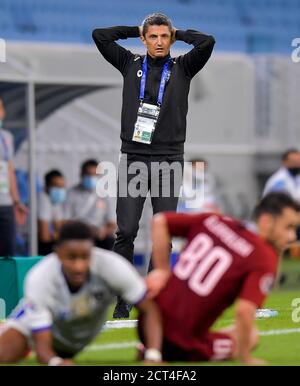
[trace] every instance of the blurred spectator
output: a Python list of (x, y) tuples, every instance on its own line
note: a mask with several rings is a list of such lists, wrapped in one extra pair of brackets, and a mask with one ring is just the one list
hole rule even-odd
[(300, 202), (300, 151), (297, 149), (288, 149), (282, 156), (282, 164), (281, 168), (274, 173), (267, 181), (263, 192), (263, 196), (271, 192), (283, 191), (291, 195), (294, 200)]
[[(22, 224), (17, 223), (16, 236), (16, 245), (15, 256), (20, 257), (29, 256), (29, 242), (30, 232), (29, 219), (27, 215), (27, 221)], [(27, 206), (31, 205), (30, 204), (30, 179), (29, 172), (25, 170), (21, 169), (15, 169), (15, 172), (18, 190), (21, 202)], [(44, 185), (40, 178), (36, 175), (36, 191), (38, 195), (44, 190)]]
[[(263, 196), (271, 192), (278, 192), (280, 191), (288, 193), (293, 199), (300, 203), (300, 151), (295, 148), (291, 148), (284, 152), (282, 156), (282, 165), (267, 181), (263, 192)], [(300, 247), (297, 243), (290, 247), (289, 254), (294, 258), (300, 258)], [(300, 240), (300, 227), (298, 227), (297, 234), (297, 239)], [(300, 218), (299, 221), (300, 224)]]
[(57, 239), (58, 233), (62, 225), (64, 218), (64, 204), (66, 197), (65, 179), (62, 173), (57, 170), (50, 170), (45, 176), (45, 190), (40, 193), (38, 205), (38, 220), (39, 242), (39, 254), (46, 255), (52, 252), (54, 243)]
[[(179, 200), (178, 211), (183, 212), (221, 212), (220, 200), (217, 193), (217, 183), (216, 178), (213, 174), (209, 172), (208, 167), (208, 162), (204, 159), (197, 159), (199, 158), (190, 160), (192, 164), (192, 171), (190, 168), (186, 168), (184, 172), (182, 196)], [(189, 208), (187, 204), (188, 199), (193, 196), (193, 192), (202, 190), (203, 188), (204, 195), (195, 206), (193, 204), (193, 208)], [(190, 200), (194, 200), (192, 197)]]
[(98, 162), (92, 159), (84, 162), (81, 167), (81, 181), (78, 185), (74, 187), (68, 192), (66, 204), (66, 219), (82, 220), (94, 228), (95, 236), (95, 243), (97, 247), (111, 250), (113, 246), (115, 238), (114, 235), (116, 228), (115, 213), (108, 198), (102, 198), (98, 196), (96, 192), (97, 178), (96, 169), (97, 171)]
[(15, 222), (21, 224), (25, 223), (28, 210), (20, 201), (19, 195), (17, 187), (13, 161), (14, 148), (13, 143), (13, 136), (8, 132), (2, 129), (3, 121), (6, 114), (2, 100), (0, 98), (0, 236), (0, 256), (13, 256), (15, 252), (16, 226)]

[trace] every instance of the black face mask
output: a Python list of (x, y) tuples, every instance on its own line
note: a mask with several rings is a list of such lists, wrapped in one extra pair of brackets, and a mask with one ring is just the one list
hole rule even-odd
[(293, 177), (295, 177), (300, 174), (300, 167), (294, 167), (292, 168), (288, 168), (288, 170)]

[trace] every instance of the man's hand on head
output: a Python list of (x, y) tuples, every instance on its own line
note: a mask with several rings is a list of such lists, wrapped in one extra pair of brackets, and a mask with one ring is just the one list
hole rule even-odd
[(172, 30), (171, 40), (172, 44), (175, 43), (176, 39), (176, 33), (177, 29), (173, 27)]

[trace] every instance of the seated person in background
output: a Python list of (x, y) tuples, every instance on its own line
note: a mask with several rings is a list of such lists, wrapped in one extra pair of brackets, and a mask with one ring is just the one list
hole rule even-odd
[(39, 255), (46, 255), (52, 252), (54, 244), (57, 239), (58, 233), (62, 225), (64, 218), (64, 204), (66, 197), (65, 179), (62, 173), (57, 170), (50, 170), (45, 176), (45, 191), (40, 193), (38, 204), (38, 223), (39, 245)]
[[(185, 168), (183, 178), (182, 195), (179, 199), (177, 210), (179, 212), (184, 212), (188, 213), (197, 212), (210, 212), (221, 213), (221, 205), (220, 198), (218, 195), (217, 178), (209, 171), (208, 162), (204, 159), (196, 158), (189, 160), (193, 168)], [(194, 202), (192, 207), (188, 206), (189, 199), (194, 197), (196, 191), (203, 193), (203, 195), (201, 194), (198, 201)]]
[(55, 252), (46, 257), (29, 271), (25, 281), (24, 298), (1, 329), (0, 338), (0, 363), (14, 363), (24, 358), (31, 347), (35, 350), (39, 362), (53, 366), (62, 365), (71, 365), (73, 357), (87, 346), (99, 333), (107, 317), (107, 312), (116, 295), (120, 295), (130, 303), (135, 304), (145, 321), (146, 353), (146, 361), (161, 361), (160, 350), (162, 331), (159, 311), (155, 303), (145, 298), (146, 292), (146, 285), (133, 266), (122, 257), (113, 252), (98, 249), (93, 246), (93, 234), (90, 228), (86, 224), (75, 221), (65, 223), (62, 227)]
[(300, 203), (300, 151), (297, 149), (288, 149), (282, 156), (282, 165), (275, 173), (271, 175), (267, 181), (263, 192), (263, 196), (271, 192), (284, 192), (290, 195), (292, 198)]
[(66, 219), (74, 219), (81, 220), (88, 224), (93, 228), (95, 237), (95, 243), (97, 247), (110, 250), (112, 249), (115, 239), (114, 234), (116, 229), (115, 214), (111, 206), (110, 200), (107, 198), (102, 198), (98, 196), (96, 191), (97, 179), (97, 170), (98, 162), (95, 160), (86, 160), (81, 167), (81, 181), (78, 185), (74, 187), (68, 192), (65, 209), (65, 215)]
[[(282, 156), (282, 165), (275, 173), (271, 175), (267, 181), (263, 192), (263, 196), (271, 192), (284, 192), (288, 194), (295, 200), (300, 204), (300, 153), (299, 149), (292, 148), (285, 151)], [(300, 227), (298, 227), (297, 234), (298, 243), (296, 243), (291, 247), (289, 252), (292, 257), (296, 258), (300, 258), (300, 248), (299, 244), (300, 238)]]

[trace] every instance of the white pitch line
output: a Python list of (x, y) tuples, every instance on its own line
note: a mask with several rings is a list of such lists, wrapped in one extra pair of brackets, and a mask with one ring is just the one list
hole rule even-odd
[(139, 343), (138, 341), (133, 341), (131, 342), (114, 343), (108, 344), (94, 344), (86, 348), (85, 351), (90, 352), (95, 352), (104, 350), (108, 350), (125, 349), (132, 348), (136, 347)]
[[(121, 329), (126, 328), (135, 328), (137, 325), (137, 320), (119, 320), (115, 321), (107, 321), (102, 329), (105, 330)], [(263, 336), (284, 335), (296, 333), (300, 333), (300, 328), (296, 328), (292, 329), (282, 329), (265, 331), (261, 331), (258, 333), (262, 336)]]
[[(125, 349), (132, 348), (136, 347), (139, 343), (138, 341), (133, 341), (131, 342), (114, 343), (106, 344), (94, 344), (90, 346), (89, 346), (84, 350), (87, 352), (94, 352), (108, 350)], [(300, 328), (296, 328), (294, 329), (282, 329), (266, 331), (261, 331), (260, 330), (259, 335), (264, 336), (274, 336), (291, 334), (296, 333), (300, 333)], [(120, 323), (125, 321), (117, 321), (112, 324), (110, 324), (111, 328), (120, 328)], [(126, 328), (134, 328), (133, 323), (131, 323), (131, 327), (123, 327)], [(135, 321), (126, 321), (129, 322), (137, 322)], [(113, 325), (119, 326), (117, 327), (113, 327)]]
[(284, 329), (264, 331), (260, 331), (258, 335), (265, 336), (284, 335), (296, 333), (300, 333), (300, 328), (297, 328), (293, 329)]
[(116, 329), (131, 328), (135, 328), (137, 325), (138, 320), (119, 320), (115, 321), (107, 321), (103, 327), (103, 330), (112, 329)]

